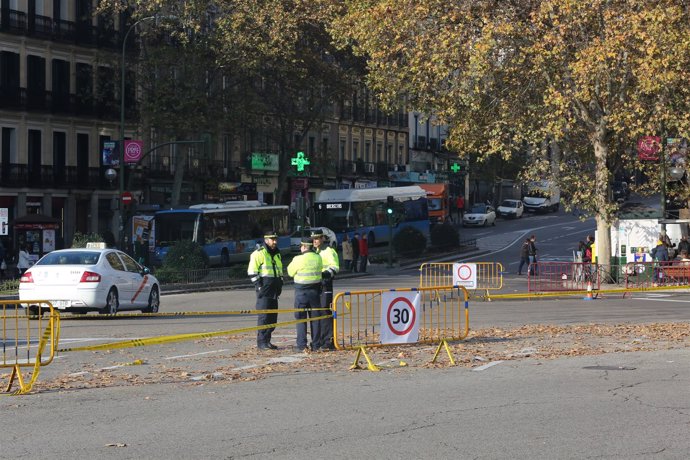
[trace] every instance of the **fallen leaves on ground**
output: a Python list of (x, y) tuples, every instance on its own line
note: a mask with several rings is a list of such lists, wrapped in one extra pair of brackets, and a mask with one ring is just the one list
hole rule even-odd
[[(58, 391), (119, 386), (170, 383), (183, 383), (191, 385), (219, 385), (235, 382), (253, 381), (272, 375), (293, 373), (346, 372), (354, 362), (357, 350), (301, 353), (293, 351), (284, 346), (277, 350), (260, 352), (255, 347), (253, 335), (245, 335), (233, 341), (236, 348), (224, 354), (204, 355), (192, 360), (177, 362), (172, 367), (170, 362), (138, 359), (142, 365), (106, 369), (86, 366), (80, 369), (71, 369), (60, 377), (38, 381), (36, 385), (39, 391), (54, 390)], [(493, 361), (529, 359), (539, 361), (573, 356), (596, 355), (610, 353), (649, 351), (689, 347), (690, 323), (656, 323), (652, 324), (628, 324), (610, 325), (598, 324), (563, 326), (537, 324), (511, 328), (488, 328), (471, 331), (464, 341), (448, 342), (457, 365), (468, 367), (481, 366)], [(419, 344), (365, 348), (371, 361), (387, 371), (410, 372), (413, 368), (426, 369), (448, 367), (449, 361), (445, 348), (441, 348), (436, 363), (430, 363), (439, 343)], [(204, 347), (221, 347), (230, 344), (226, 337), (199, 341)], [(123, 356), (106, 352), (101, 355), (120, 363)], [(366, 359), (362, 355), (359, 360), (360, 367), (366, 368)], [(284, 362), (278, 359), (287, 356), (291, 359)]]

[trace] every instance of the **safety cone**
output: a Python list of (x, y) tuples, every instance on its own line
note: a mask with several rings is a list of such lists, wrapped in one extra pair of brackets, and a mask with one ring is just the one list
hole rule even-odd
[(593, 300), (593, 296), (592, 287), (591, 281), (588, 281), (587, 286), (587, 293), (586, 297), (583, 298), (583, 300)]

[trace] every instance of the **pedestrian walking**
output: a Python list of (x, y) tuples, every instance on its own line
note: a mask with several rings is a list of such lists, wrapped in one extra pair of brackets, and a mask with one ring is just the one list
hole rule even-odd
[(465, 201), (463, 195), (459, 195), (456, 200), (456, 206), (457, 212), (458, 222), (462, 222), (462, 219), (464, 215)]
[(6, 250), (3, 243), (0, 240), (0, 280), (4, 280), (6, 274), (7, 264), (5, 259), (6, 255)]
[(367, 271), (367, 267), (369, 251), (368, 240), (366, 232), (359, 241), (359, 272), (365, 273)]
[(359, 272), (358, 262), (359, 264), (359, 245), (360, 239), (359, 241), (360, 234), (356, 232), (353, 236), (352, 245), (353, 254), (352, 261), (352, 272)]
[(352, 243), (347, 234), (345, 234), (343, 238), (342, 245), (342, 250), (344, 265), (344, 271), (348, 272), (352, 271), (353, 255), (353, 247)]
[[(255, 287), (256, 295), (256, 310), (276, 310), (278, 306), (278, 298), (282, 292), (283, 280), (283, 268), (281, 256), (278, 246), (278, 237), (276, 231), (269, 231), (264, 233), (264, 243), (251, 254), (248, 266), (247, 273)], [(257, 330), (257, 348), (261, 350), (278, 348), (271, 343), (272, 333), (276, 327), (272, 327)], [(259, 314), (256, 322), (259, 327), (277, 323), (278, 313), (271, 313)]]
[[(311, 235), (315, 251), (322, 258), (322, 274), (321, 311), (319, 316), (327, 315), (332, 312), (333, 290), (333, 281), (336, 275), (339, 271), (339, 261), (337, 252), (330, 246), (327, 238), (321, 229), (313, 230)], [(332, 314), (326, 318), (322, 318), (319, 322), (319, 329), (320, 335), (317, 339), (314, 345), (314, 350), (331, 350), (335, 349), (333, 338), (333, 323)]]
[(529, 256), (529, 264), (528, 271), (530, 275), (538, 275), (537, 261), (537, 257), (536, 236), (531, 234), (530, 240), (528, 256)]
[(678, 244), (678, 252), (680, 253), (684, 251), (688, 254), (690, 254), (690, 243), (687, 236), (683, 235), (681, 238), (680, 242)]
[(17, 269), (19, 273), (19, 277), (21, 277), (31, 265), (30, 255), (31, 247), (30, 243), (23, 246), (21, 246), (18, 254)]
[[(300, 250), (301, 254), (292, 259), (287, 268), (287, 274), (294, 278), (295, 292), (294, 308), (301, 310), (295, 313), (296, 320), (304, 320), (308, 318), (314, 318), (321, 315), (321, 300), (320, 300), (323, 265), (321, 257), (314, 252), (312, 239), (308, 237), (301, 238)], [(302, 351), (308, 351), (307, 334), (307, 322), (301, 322), (296, 325), (297, 338), (296, 343), (296, 349)], [(320, 336), (319, 321), (311, 321), (312, 344)]]
[(654, 270), (656, 282), (653, 284), (656, 286), (663, 283), (664, 273), (663, 268), (669, 264), (669, 254), (668, 249), (666, 245), (662, 239), (658, 239), (656, 247), (651, 250), (651, 255), (656, 262)]
[(520, 262), (518, 270), (518, 275), (522, 275), (522, 269), (525, 265), (529, 268), (530, 260), (529, 256), (530, 248), (530, 238), (526, 238), (521, 247), (520, 256)]

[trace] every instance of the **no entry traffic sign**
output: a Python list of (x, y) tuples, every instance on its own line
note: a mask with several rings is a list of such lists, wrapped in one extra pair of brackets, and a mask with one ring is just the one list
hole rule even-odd
[(417, 343), (419, 336), (419, 325), (418, 316), (420, 297), (419, 292), (384, 292), (381, 297), (381, 316), (380, 337), (381, 343)]
[(469, 263), (453, 263), (453, 286), (462, 286), (468, 289), (476, 289), (477, 285), (477, 264)]
[(131, 192), (126, 191), (124, 192), (123, 192), (121, 197), (123, 204), (127, 205), (131, 204), (133, 200), (133, 196)]

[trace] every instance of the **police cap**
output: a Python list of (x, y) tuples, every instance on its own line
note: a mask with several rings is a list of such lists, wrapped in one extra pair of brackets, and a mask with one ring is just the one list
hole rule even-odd
[(313, 246), (313, 243), (311, 238), (309, 237), (303, 237), (301, 240), (301, 245), (308, 246)]
[(312, 239), (319, 238), (324, 238), (325, 236), (322, 229), (313, 229), (311, 233), (311, 237)]
[(266, 230), (264, 233), (264, 239), (274, 239), (278, 238), (277, 233), (273, 230)]

